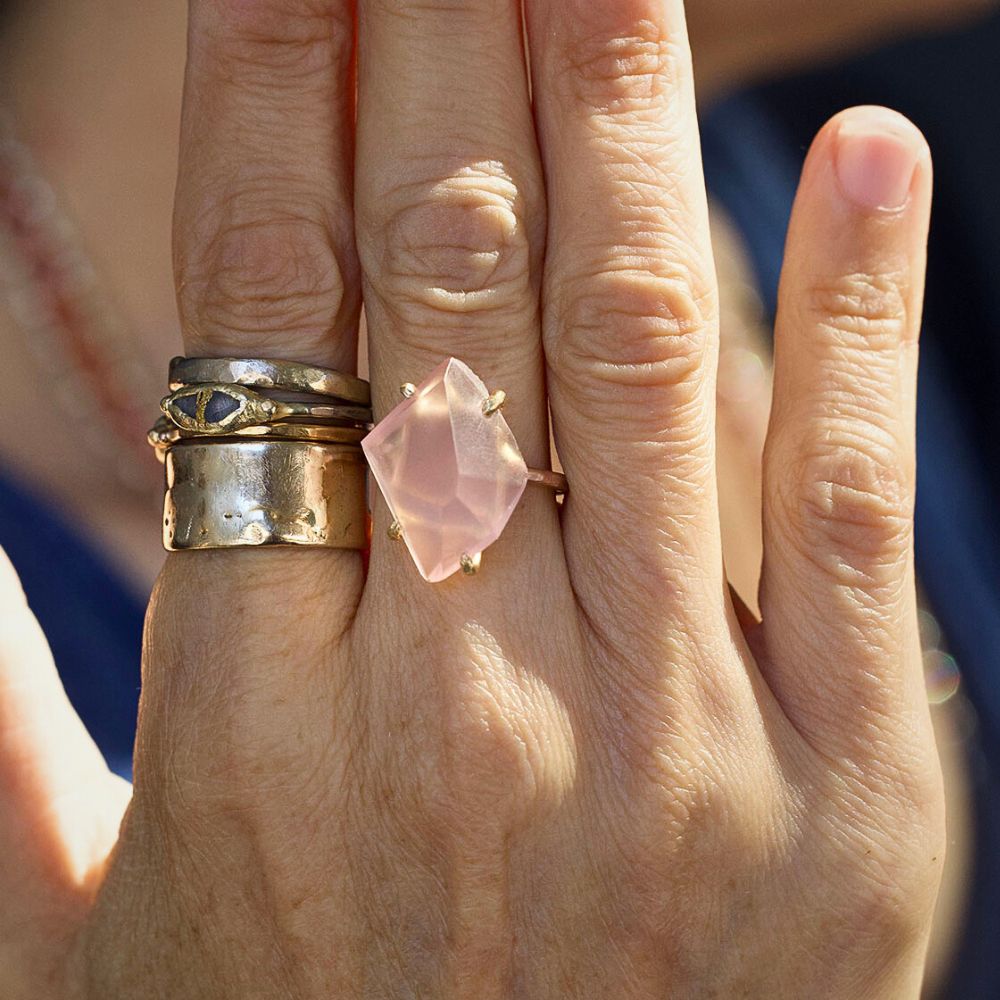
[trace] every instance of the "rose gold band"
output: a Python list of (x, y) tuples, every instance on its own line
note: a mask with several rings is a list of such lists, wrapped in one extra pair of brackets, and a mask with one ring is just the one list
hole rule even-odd
[(559, 494), (565, 494), (569, 491), (566, 477), (561, 473), (550, 470), (539, 470), (528, 468), (527, 475), (528, 482), (554, 489)]

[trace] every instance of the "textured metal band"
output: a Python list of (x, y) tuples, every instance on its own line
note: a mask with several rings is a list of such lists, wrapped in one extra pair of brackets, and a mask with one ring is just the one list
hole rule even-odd
[[(324, 424), (290, 423), (268, 424), (244, 427), (224, 435), (244, 439), (274, 439), (358, 445), (367, 432), (364, 428), (331, 426)], [(179, 428), (166, 417), (161, 417), (148, 433), (148, 443), (156, 449), (162, 462), (166, 449), (183, 440), (206, 440), (205, 435), (190, 433)]]
[(282, 440), (200, 440), (186, 440), (168, 448), (165, 459), (167, 486), (164, 505), (163, 542), (168, 551), (275, 545), (298, 545), (361, 550), (367, 546), (366, 468), (361, 450), (353, 446)]
[(161, 411), (179, 428), (197, 434), (216, 436), (227, 435), (242, 428), (304, 418), (308, 421), (340, 426), (369, 427), (371, 422), (371, 408), (351, 405), (309, 402), (289, 402), (272, 399), (254, 390), (233, 384), (209, 384), (184, 387), (174, 391), (161, 401)]
[(224, 358), (176, 357), (170, 362), (169, 377), (170, 390), (174, 390), (186, 386), (207, 383), (227, 383), (257, 388), (309, 393), (370, 407), (371, 400), (369, 383), (355, 376), (316, 366), (281, 360)]

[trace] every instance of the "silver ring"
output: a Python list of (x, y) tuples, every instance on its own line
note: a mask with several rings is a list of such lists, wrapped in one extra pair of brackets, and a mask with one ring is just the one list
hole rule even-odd
[(241, 385), (261, 389), (294, 391), (330, 397), (344, 402), (371, 406), (370, 383), (357, 377), (322, 367), (281, 360), (189, 357), (175, 357), (169, 365), (169, 386), (172, 391), (188, 386), (208, 383)]

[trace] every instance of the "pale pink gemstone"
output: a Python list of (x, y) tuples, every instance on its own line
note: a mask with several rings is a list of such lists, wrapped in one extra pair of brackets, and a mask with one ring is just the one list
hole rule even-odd
[(437, 367), (412, 395), (390, 412), (361, 443), (369, 465), (394, 518), (402, 527), (403, 538), (422, 576), (431, 583), (443, 580), (459, 570), (463, 555), (475, 556), (499, 538), (527, 485), (527, 468), (511, 430), (500, 412), (485, 416), (482, 406), (490, 391), (466, 364), (452, 357)]

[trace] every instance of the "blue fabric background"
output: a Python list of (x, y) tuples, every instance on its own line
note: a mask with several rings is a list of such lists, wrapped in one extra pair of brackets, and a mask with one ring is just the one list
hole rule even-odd
[(115, 772), (129, 778), (140, 682), (140, 659), (144, 604), (120, 582), (99, 553), (79, 539), (44, 502), (18, 487), (0, 473), (0, 543), (18, 571), (30, 605), (44, 629), (68, 694)]

